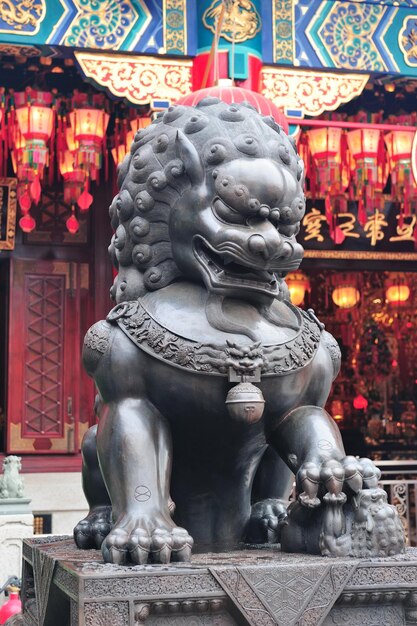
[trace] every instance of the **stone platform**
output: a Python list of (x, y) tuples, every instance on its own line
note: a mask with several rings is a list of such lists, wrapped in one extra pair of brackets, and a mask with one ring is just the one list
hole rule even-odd
[(244, 550), (226, 553), (195, 554), (190, 564), (155, 565), (123, 567), (104, 563), (100, 551), (81, 551), (74, 546), (72, 537), (54, 537), (26, 539), (23, 546), (23, 582), (22, 595), (24, 613), (12, 622), (24, 626), (133, 626), (143, 624), (147, 626), (228, 626), (237, 625), (266, 626), (410, 626), (417, 623), (417, 549), (410, 547), (405, 555), (387, 558), (358, 559), (336, 559), (307, 555), (282, 554), (278, 548)]

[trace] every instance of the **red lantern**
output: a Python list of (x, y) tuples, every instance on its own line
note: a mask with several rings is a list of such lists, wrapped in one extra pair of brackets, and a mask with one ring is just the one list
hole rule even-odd
[(115, 147), (111, 149), (111, 153), (116, 166), (123, 161), (124, 158), (129, 151), (134, 137), (134, 131), (129, 131), (126, 135), (124, 142), (118, 143)]
[(93, 196), (88, 192), (88, 188), (86, 186), (78, 199), (77, 203), (80, 208), (81, 211), (87, 211), (91, 205), (93, 201)]
[(39, 178), (43, 177), (44, 168), (48, 165), (49, 153), (47, 143), (51, 136), (54, 123), (54, 112), (52, 108), (53, 94), (29, 89), (24, 92), (17, 92), (14, 98), (16, 109), (16, 115), (17, 125), (14, 131), (13, 143), (19, 146), (18, 160), (24, 167), (32, 169)]
[(384, 284), (386, 301), (390, 305), (398, 307), (403, 307), (407, 305), (410, 297), (411, 292), (406, 280), (405, 276), (398, 275), (396, 274), (392, 274), (392, 278), (387, 279)]
[(339, 192), (341, 191), (341, 173), (340, 169), (341, 159), (341, 141), (342, 131), (340, 128), (325, 127), (307, 131), (307, 135), (310, 151), (317, 169), (317, 189), (320, 196), (325, 197), (332, 187)]
[(78, 232), (80, 224), (75, 215), (73, 210), (73, 212), (70, 217), (66, 220), (66, 225), (67, 229), (71, 234), (75, 234)]
[(78, 143), (78, 147), (75, 152), (75, 164), (76, 168), (84, 169), (89, 177), (93, 180), (97, 179), (98, 172), (102, 165), (103, 153), (105, 149), (104, 143), (109, 117), (104, 108), (105, 101), (102, 94), (98, 94), (92, 97), (90, 97), (86, 94), (76, 92), (73, 98), (73, 103), (74, 109), (70, 114), (70, 119), (74, 140)]
[(68, 150), (64, 153), (63, 158), (59, 164), (60, 173), (64, 181), (64, 201), (69, 204), (72, 204), (76, 202), (80, 205), (80, 199), (82, 195), (82, 190), (86, 182), (86, 174), (80, 169), (75, 169), (74, 164), (74, 154)]
[(347, 134), (349, 150), (353, 160), (351, 164), (351, 174), (354, 187), (353, 191), (355, 197), (359, 200), (358, 215), (359, 221), (363, 226), (367, 221), (366, 209), (373, 210), (376, 208), (382, 208), (384, 203), (382, 192), (385, 185), (387, 173), (386, 164), (380, 155), (384, 154), (383, 143), (380, 130), (368, 128), (350, 130)]
[(286, 277), (286, 282), (290, 293), (292, 305), (293, 304), (296, 306), (300, 306), (304, 301), (306, 291), (310, 291), (310, 282), (308, 278), (305, 274), (301, 272), (297, 272), (289, 273)]
[[(45, 168), (49, 163), (49, 149), (47, 145), (53, 130), (54, 122), (53, 97), (52, 93), (33, 90), (29, 88), (24, 92), (17, 92), (14, 96), (14, 102), (16, 109), (16, 123), (11, 125), (10, 131), (13, 148), (12, 153), (12, 163), (18, 179), (18, 200), (23, 212), (28, 212), (32, 201), (37, 204), (41, 197), (41, 181), (44, 175)], [(35, 226), (35, 222), (31, 216), (25, 216), (19, 222), (24, 232), (31, 232)]]
[(26, 214), (22, 216), (19, 221), (19, 225), (23, 232), (28, 233), (32, 232), (36, 226), (36, 222), (29, 212)]
[(272, 116), (277, 123), (281, 125), (286, 133), (288, 133), (288, 123), (284, 114), (274, 103), (261, 94), (250, 90), (232, 86), (224, 86), (219, 85), (202, 89), (193, 92), (184, 97), (177, 100), (177, 104), (182, 104), (191, 106), (195, 106), (199, 101), (206, 97), (216, 97), (229, 104), (247, 102), (253, 106), (261, 115), (268, 116)]
[(412, 168), (412, 148), (415, 135), (415, 130), (405, 131), (396, 131), (394, 130), (385, 135), (384, 139), (386, 144), (390, 162), (391, 186), (392, 195), (400, 201), (404, 208), (404, 213), (409, 214), (412, 202), (414, 210), (417, 207), (417, 183), (414, 179)]
[(368, 406), (368, 401), (362, 394), (358, 394), (354, 399), (353, 401), (353, 405), (355, 409), (360, 410), (366, 410)]

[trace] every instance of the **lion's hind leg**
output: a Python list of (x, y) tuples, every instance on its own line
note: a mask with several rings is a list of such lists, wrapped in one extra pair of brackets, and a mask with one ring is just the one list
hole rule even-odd
[(287, 509), (294, 479), (294, 475), (275, 450), (268, 446), (262, 457), (256, 474), (252, 491), (252, 501), (251, 514), (246, 533), (245, 541), (252, 544), (279, 543), (282, 528), (287, 522)]
[(89, 506), (89, 512), (87, 516), (77, 524), (74, 530), (74, 539), (76, 544), (79, 548), (86, 549), (95, 548), (99, 549), (104, 539), (111, 530), (111, 503), (101, 472), (98, 462), (96, 440), (97, 426), (93, 426), (88, 430), (83, 439), (82, 446), (82, 455), (83, 459), (82, 474), (83, 489)]

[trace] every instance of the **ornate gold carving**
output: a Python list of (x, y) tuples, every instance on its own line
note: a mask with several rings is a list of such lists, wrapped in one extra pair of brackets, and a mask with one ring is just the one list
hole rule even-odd
[[(222, 25), (221, 36), (231, 42), (240, 43), (255, 37), (260, 30), (262, 25), (261, 19), (254, 4), (249, 0), (233, 0), (226, 4)], [(220, 16), (223, 4), (222, 0), (213, 0), (212, 4), (207, 8), (203, 15), (203, 23), (205, 27), (215, 33), (216, 29), (216, 23)]]
[(136, 56), (115, 56), (111, 54), (97, 54), (78, 51), (75, 55), (85, 76), (92, 79), (100, 85), (105, 87), (115, 96), (129, 100), (132, 104), (147, 104), (154, 100), (163, 100), (174, 101), (190, 92), (192, 88), (192, 61), (186, 60), (168, 60)]
[(401, 31), (400, 31), (398, 40), (399, 46), (404, 56), (405, 63), (410, 66), (417, 66), (417, 19), (413, 16), (407, 16), (404, 20)]
[(363, 260), (392, 261), (400, 261), (404, 262), (408, 261), (417, 262), (417, 252), (404, 253), (398, 252), (378, 252), (360, 251), (338, 250), (304, 250), (304, 258), (337, 259)]
[(17, 182), (15, 178), (0, 178), (0, 232), (3, 231), (3, 219), (6, 223), (5, 230), (5, 237), (3, 240), (0, 236), (0, 250), (13, 250), (15, 243), (16, 213), (16, 190)]
[(40, 23), (46, 15), (46, 5), (45, 0), (1, 0), (0, 21), (4, 24), (8, 24), (10, 28), (1, 27), (0, 32), (5, 32), (9, 33), (13, 31), (17, 34), (34, 35), (39, 31)]
[(369, 75), (347, 74), (338, 74), (326, 72), (318, 72), (270, 67), (263, 67), (261, 74), (261, 93), (272, 101), (279, 107), (285, 110), (301, 110), (304, 115), (319, 116), (324, 110), (334, 110), (342, 104), (361, 94), (369, 78)]
[(0, 44), (0, 54), (7, 56), (24, 56), (29, 58), (42, 56), (42, 52), (34, 46), (29, 46), (9, 44)]

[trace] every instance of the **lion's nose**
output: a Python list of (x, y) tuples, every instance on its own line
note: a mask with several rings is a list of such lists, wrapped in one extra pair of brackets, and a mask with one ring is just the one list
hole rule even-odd
[(274, 230), (274, 235), (265, 237), (260, 234), (255, 234), (249, 237), (248, 245), (249, 249), (252, 254), (262, 256), (266, 260), (272, 258), (276, 253), (279, 247), (281, 242), (278, 233)]

